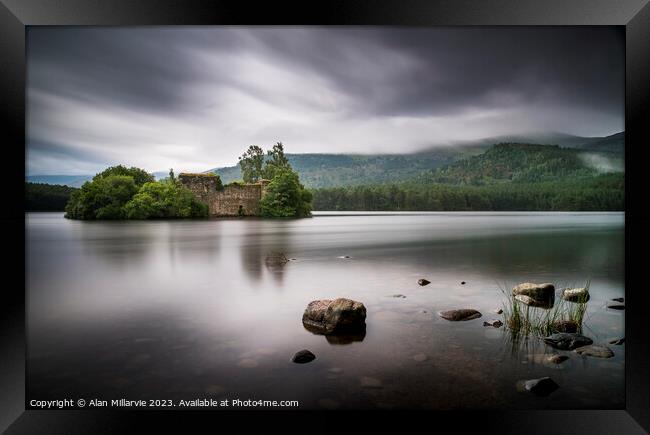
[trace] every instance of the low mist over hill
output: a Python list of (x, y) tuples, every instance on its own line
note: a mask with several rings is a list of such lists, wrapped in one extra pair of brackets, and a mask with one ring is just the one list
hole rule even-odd
[[(307, 188), (321, 188), (404, 182), (429, 176), (438, 169), (437, 179), (445, 182), (460, 183), (468, 177), (474, 180), (488, 178), (498, 179), (511, 173), (515, 180), (552, 174), (561, 176), (560, 167), (566, 174), (581, 170), (601, 172), (623, 171), (624, 132), (606, 137), (582, 137), (558, 133), (500, 136), (436, 147), (416, 153), (406, 154), (380, 154), (366, 155), (344, 154), (286, 154), (290, 163), (300, 176), (301, 181)], [(25, 178), (30, 182), (79, 187), (94, 176), (90, 175), (32, 175)], [(498, 148), (480, 156), (497, 143), (518, 143), (518, 151), (513, 148), (507, 162), (500, 162), (498, 167), (485, 163), (497, 157), (504, 158), (503, 149)], [(216, 168), (210, 171), (220, 175), (225, 184), (242, 178), (238, 164), (230, 167)], [(570, 149), (546, 149), (532, 144), (548, 144)], [(167, 171), (154, 172), (157, 179), (167, 176)], [(527, 148), (531, 151), (526, 158), (521, 157)], [(489, 172), (507, 171), (502, 174)]]
[[(624, 148), (624, 132), (606, 137), (581, 137), (557, 133), (547, 134), (537, 134), (525, 136), (517, 135), (487, 138), (476, 141), (459, 143), (448, 146), (439, 146), (419, 153), (403, 154), (352, 155), (348, 154), (287, 154), (290, 163), (299, 174), (304, 186), (311, 188), (320, 188), (401, 182), (414, 179), (433, 170), (447, 166), (459, 161), (479, 155), (490, 149), (493, 145), (501, 143), (519, 143), (522, 150), (528, 147), (536, 151), (537, 166), (546, 158), (561, 159), (549, 165), (566, 166), (569, 162), (561, 162), (562, 157), (571, 160), (576, 167), (588, 166), (623, 170), (622, 155)], [(225, 183), (242, 178), (238, 165), (233, 167), (217, 168), (210, 171), (219, 174)], [(573, 149), (571, 150), (539, 153), (538, 144), (546, 144)], [(528, 165), (526, 158), (509, 162), (513, 165)], [(598, 154), (584, 154), (591, 151)], [(493, 158), (493, 153), (487, 157)]]

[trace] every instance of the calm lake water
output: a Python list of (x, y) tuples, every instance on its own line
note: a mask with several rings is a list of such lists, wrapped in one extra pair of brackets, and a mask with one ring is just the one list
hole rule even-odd
[[(553, 282), (558, 290), (591, 282), (584, 332), (598, 345), (624, 336), (624, 311), (605, 308), (608, 300), (624, 296), (624, 213), (333, 213), (319, 212), (310, 220), (223, 220), (131, 222), (79, 222), (64, 219), (62, 213), (27, 213), (28, 397), (35, 399), (85, 398), (168, 399), (224, 398), (300, 401), (300, 408), (624, 408), (624, 345), (607, 345), (615, 352), (614, 358), (600, 359), (552, 349), (535, 337), (514, 345), (506, 328), (483, 327), (483, 321), (502, 317), (491, 312), (506, 300), (500, 291), (521, 282)], [(366, 335), (343, 343), (306, 331), (300, 321), (306, 305), (314, 299), (345, 297), (363, 302), (367, 308)], [(561, 387), (545, 398), (517, 390), (516, 381), (549, 376)], [(438, 317), (437, 311), (471, 307), (483, 313), (482, 319), (452, 323)], [(551, 352), (567, 354), (571, 358), (557, 368), (541, 364), (535, 355)], [(289, 359), (300, 349), (310, 349), (318, 358), (309, 364), (293, 364)], [(265, 258), (276, 251), (295, 259), (282, 266), (266, 266)], [(432, 283), (422, 288), (416, 282), (423, 277)]]

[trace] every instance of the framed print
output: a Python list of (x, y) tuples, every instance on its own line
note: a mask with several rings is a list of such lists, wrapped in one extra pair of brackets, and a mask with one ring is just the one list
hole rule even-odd
[(643, 132), (648, 114), (648, 56), (650, 9), (645, 1), (609, 2), (424, 2), (328, 2), (303, 10), (281, 4), (258, 7), (232, 2), (4, 1), (0, 4), (3, 119), (6, 136), (6, 231), (11, 242), (7, 248), (4, 329), (3, 428), (8, 433), (67, 433), (151, 431), (150, 421), (177, 432), (224, 418), (267, 423), (301, 418), (439, 421), (508, 433), (643, 433), (650, 428), (644, 314), (647, 298), (642, 286), (645, 236)]

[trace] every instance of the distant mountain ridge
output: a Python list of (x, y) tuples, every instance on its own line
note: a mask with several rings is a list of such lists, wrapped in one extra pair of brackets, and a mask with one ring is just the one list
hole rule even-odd
[[(486, 138), (474, 141), (458, 142), (448, 146), (439, 146), (415, 153), (407, 154), (333, 154), (321, 153), (299, 154), (287, 154), (287, 158), (294, 169), (299, 173), (302, 183), (309, 188), (317, 188), (400, 182), (417, 179), (423, 175), (471, 157), (480, 155), (497, 143), (542, 144), (556, 145), (591, 153), (594, 160), (615, 158), (622, 160), (624, 149), (624, 131), (607, 137), (582, 137), (559, 133), (544, 133), (525, 135), (515, 135)], [(72, 187), (79, 187), (86, 181), (92, 179), (92, 175), (32, 175), (26, 177), (26, 181), (38, 183), (66, 185)], [(219, 174), (225, 184), (242, 178), (239, 165), (229, 167), (215, 168), (208, 171)], [(158, 179), (168, 175), (165, 171), (153, 173)]]

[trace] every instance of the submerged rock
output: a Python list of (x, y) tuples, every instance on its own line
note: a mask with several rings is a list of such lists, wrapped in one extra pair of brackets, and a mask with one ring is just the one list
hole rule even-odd
[(427, 355), (422, 353), (420, 353), (413, 356), (413, 359), (418, 362), (422, 362), (428, 359)]
[(618, 297), (620, 298), (613, 298), (612, 301), (623, 303), (624, 302), (624, 298), (622, 297)]
[(486, 321), (482, 324), (485, 326), (490, 326), (496, 328), (498, 328), (502, 326), (503, 324), (504, 323), (499, 320), (491, 319), (493, 320)]
[(523, 381), (523, 386), (525, 390), (530, 392), (539, 396), (547, 396), (560, 387), (549, 377), (542, 377), (544, 378), (534, 379)]
[(543, 300), (553, 298), (555, 290), (553, 284), (549, 283), (535, 284), (537, 283), (522, 283), (512, 288), (512, 294), (516, 296), (521, 295), (527, 296), (533, 299), (539, 300)]
[(431, 283), (430, 282), (430, 281), (426, 279), (420, 279), (419, 278), (418, 283), (420, 286), (425, 286)]
[(395, 295), (391, 295), (390, 297), (395, 298), (406, 298), (406, 296), (402, 294), (393, 294)]
[(456, 310), (451, 310), (440, 312), (438, 313), (440, 317), (450, 321), (465, 321), (474, 319), (478, 318), (482, 316), (482, 314), (476, 310), (472, 309), (458, 309)]
[(551, 354), (546, 353), (542, 354), (533, 354), (528, 356), (528, 360), (533, 362), (537, 364), (542, 364), (548, 367), (551, 367), (557, 369), (560, 364), (568, 360), (569, 358), (568, 356), (559, 354)]
[(365, 330), (366, 309), (363, 303), (344, 298), (339, 298), (334, 300), (318, 300), (310, 302), (304, 312), (302, 320), (304, 325), (311, 331), (326, 334), (357, 330)]
[(493, 313), (497, 314), (501, 314), (503, 313), (503, 309), (499, 308), (497, 308), (493, 310)]
[(578, 323), (574, 321), (570, 320), (557, 320), (551, 324), (552, 329), (557, 332), (570, 333), (576, 333), (578, 329)]
[(625, 343), (625, 338), (619, 338), (621, 339), (616, 339), (609, 341), (609, 344), (616, 345), (621, 345)]
[(600, 358), (610, 358), (614, 356), (613, 351), (609, 348), (605, 346), (597, 345), (589, 345), (585, 346), (579, 347), (573, 351), (582, 355), (595, 357)]
[(623, 310), (625, 309), (625, 305), (623, 304), (608, 304), (607, 307), (609, 309), (619, 310)]
[(572, 288), (574, 289), (568, 288), (564, 289), (561, 295), (561, 298), (566, 301), (582, 303), (587, 302), (590, 298), (588, 288), (584, 287), (585, 288)]
[(312, 361), (317, 358), (316, 357), (312, 352), (306, 349), (299, 351), (292, 357), (291, 361), (295, 363), (302, 364), (307, 363)]
[(580, 334), (574, 333), (556, 333), (544, 338), (543, 337), (543, 341), (553, 347), (564, 350), (572, 350), (580, 347), (589, 345), (594, 342), (589, 338)]
[(271, 253), (266, 256), (265, 261), (266, 265), (271, 267), (278, 266), (282, 266), (286, 264), (289, 260), (283, 253)]

